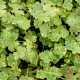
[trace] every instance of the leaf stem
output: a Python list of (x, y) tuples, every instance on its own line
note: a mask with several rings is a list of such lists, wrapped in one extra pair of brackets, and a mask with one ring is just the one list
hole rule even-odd
[(40, 53), (40, 52), (37, 48), (36, 51)]
[(22, 36), (18, 36), (20, 37), (25, 40)]
[(40, 65), (38, 68), (25, 74), (24, 75), (24, 76), (28, 74), (29, 73), (33, 73), (40, 69), (41, 67)]

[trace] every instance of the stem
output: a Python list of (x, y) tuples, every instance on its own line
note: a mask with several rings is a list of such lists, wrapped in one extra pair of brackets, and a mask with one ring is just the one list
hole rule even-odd
[(24, 75), (24, 76), (28, 74), (29, 73), (33, 73), (40, 69), (41, 67), (40, 65), (38, 68), (25, 74)]
[(40, 53), (40, 52), (37, 48), (36, 51)]
[(25, 40), (22, 36), (18, 36), (20, 37)]
[(65, 79), (62, 77), (58, 77), (61, 78), (63, 80)]

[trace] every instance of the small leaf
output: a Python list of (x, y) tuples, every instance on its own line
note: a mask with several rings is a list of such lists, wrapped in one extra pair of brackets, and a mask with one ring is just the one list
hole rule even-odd
[(13, 70), (16, 76), (20, 76), (21, 72), (20, 74), (21, 71), (20, 68), (19, 70), (17, 66), (12, 66), (12, 70)]

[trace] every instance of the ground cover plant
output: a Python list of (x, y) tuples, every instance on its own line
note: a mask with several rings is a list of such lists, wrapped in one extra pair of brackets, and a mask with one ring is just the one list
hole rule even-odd
[(0, 0), (0, 80), (80, 80), (80, 0)]

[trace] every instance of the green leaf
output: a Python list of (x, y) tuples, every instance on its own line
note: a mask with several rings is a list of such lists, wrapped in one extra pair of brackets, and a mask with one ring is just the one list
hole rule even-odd
[(26, 41), (22, 44), (27, 45), (27, 48), (33, 48), (33, 42), (28, 39), (26, 39)]
[[(31, 9), (29, 11), (30, 14), (34, 16), (32, 17), (35, 17), (35, 19), (40, 19), (38, 20), (46, 22), (50, 20), (50, 17), (53, 17), (57, 15), (60, 10), (60, 9), (55, 7), (51, 7), (51, 4), (47, 4), (43, 5), (38, 2), (36, 2), (36, 3), (32, 5)], [(36, 6), (37, 6), (37, 7), (36, 8)]]
[(47, 4), (43, 5), (43, 11), (45, 11), (48, 16), (51, 17), (55, 17), (58, 13), (59, 9), (55, 7), (51, 7), (51, 4)]
[[(55, 30), (54, 28), (51, 32), (51, 34), (49, 34), (48, 38), (52, 40), (50, 41), (59, 41), (60, 37), (65, 38), (69, 35), (69, 33), (67, 29), (62, 25), (60, 26), (58, 26)], [(56, 34), (56, 35), (55, 36), (55, 34)]]
[(70, 26), (70, 31), (71, 33), (75, 33), (77, 36), (78, 32), (80, 32), (80, 28), (76, 27), (77, 26), (72, 26), (71, 28)]
[(78, 37), (77, 35), (76, 40), (80, 42), (80, 34), (78, 34)]
[[(0, 0), (0, 80), (46, 80), (75, 80), (80, 79), (80, 0)], [(40, 68), (38, 67), (39, 65), (40, 67)]]
[(4, 5), (6, 2), (1, 0), (0, 1), (0, 5)]
[[(61, 57), (64, 56), (66, 54), (66, 48), (63, 46), (60, 45), (60, 44), (55, 44), (54, 51), (53, 52), (54, 52), (54, 54), (59, 55), (59, 57)], [(57, 45), (57, 46), (56, 45)], [(60, 45), (60, 46), (59, 46)]]
[(66, 28), (65, 26), (61, 25), (62, 26), (58, 26), (59, 33), (62, 38), (66, 38), (69, 34), (69, 32)]
[[(42, 4), (41, 4), (38, 2), (37, 2), (33, 4), (31, 9), (29, 9), (29, 13), (32, 15), (34, 15), (32, 16), (36, 18), (34, 19), (39, 19), (41, 21), (45, 21), (46, 22), (50, 20), (50, 19), (46, 13), (44, 13), (43, 9), (41, 8), (43, 8)], [(36, 6), (37, 6), (37, 7), (36, 8)]]
[(46, 77), (43, 70), (40, 70), (39, 72), (38, 70), (36, 76), (41, 79), (44, 79)]
[[(3, 47), (5, 42), (6, 47), (5, 45), (6, 48), (8, 45), (8, 49), (13, 52), (15, 49), (13, 48), (16, 48), (19, 44), (16, 40), (18, 37), (18, 33), (12, 32), (10, 32), (10, 28), (5, 28), (7, 29), (3, 29), (2, 35), (3, 39), (2, 37), (3, 40), (2, 43)], [(6, 34), (5, 35), (5, 33), (6, 33)]]
[(57, 16), (56, 16), (53, 18), (52, 19), (53, 24), (57, 25), (61, 25), (61, 19)]
[(1, 18), (2, 22), (12, 23), (13, 18), (14, 20), (14, 15), (12, 15), (8, 12), (6, 12), (6, 14)]
[[(9, 6), (14, 9), (11, 10), (11, 12), (17, 15), (24, 15), (24, 11), (23, 10), (22, 11), (23, 7), (22, 8), (23, 4), (20, 4), (20, 5), (16, 3), (9, 4)], [(26, 6), (24, 4), (24, 10)]]
[(11, 3), (20, 3), (22, 1), (20, 0), (10, 0)]
[(80, 8), (79, 6), (76, 10), (76, 15), (80, 16)]
[(12, 66), (17, 65), (15, 66), (19, 65), (19, 61), (15, 60), (13, 54), (9, 54), (8, 58), (7, 56), (8, 64), (10, 66)]
[(63, 0), (51, 0), (53, 4), (53, 6), (58, 5), (58, 6), (62, 6), (63, 2)]
[(52, 4), (52, 1), (50, 0), (41, 0), (41, 3), (44, 4)]
[(66, 40), (72, 42), (70, 41), (75, 41), (76, 39), (75, 35), (74, 34), (70, 34), (70, 35), (66, 37)]
[(75, 77), (79, 79), (80, 79), (80, 72), (78, 73), (76, 73)]
[(65, 9), (61, 9), (59, 13), (61, 17), (66, 17), (67, 14)]
[(44, 68), (52, 66), (51, 65), (51, 63), (45, 63), (44, 60), (41, 60), (40, 63), (40, 65), (44, 67)]
[(35, 3), (35, 0), (28, 0), (27, 3), (27, 4), (31, 4)]
[(80, 0), (76, 0), (79, 4), (80, 6)]
[(6, 12), (5, 7), (6, 9), (5, 1), (0, 0), (0, 17), (2, 17)]
[[(44, 70), (37, 71), (36, 77), (37, 75), (37, 77), (42, 79), (47, 78), (47, 80), (55, 80), (55, 79), (60, 77), (62, 74), (60, 70), (61, 69), (59, 69), (55, 67), (47, 67), (49, 68), (45, 68)], [(43, 75), (43, 73), (44, 73), (44, 74)]]
[(33, 31), (29, 31), (26, 33), (25, 40), (28, 38), (30, 41), (35, 42), (36, 42), (37, 38), (36, 33)]
[(43, 24), (40, 28), (40, 32), (43, 37), (47, 37), (47, 36), (50, 32), (49, 26), (47, 24)]
[(2, 48), (0, 45), (0, 55), (6, 55), (7, 54), (7, 50), (6, 52), (5, 48)]
[(16, 76), (20, 76), (21, 72), (20, 74), (21, 71), (20, 68), (19, 70), (17, 66), (12, 66), (12, 70), (13, 70)]
[(65, 0), (63, 4), (63, 8), (68, 9), (66, 10), (71, 10), (73, 6), (71, 3), (72, 3), (72, 0)]
[[(41, 53), (40, 54), (40, 59), (41, 59), (46, 63), (50, 63), (50, 61), (53, 61), (53, 56), (52, 52), (51, 52), (47, 50)], [(45, 57), (44, 58), (44, 56), (45, 56)]]
[(16, 16), (13, 21), (12, 23), (14, 24), (18, 24), (18, 26), (25, 30), (27, 30), (30, 26), (30, 20), (29, 20), (25, 17), (20, 15), (16, 15)]
[(21, 76), (19, 80), (36, 80), (32, 77), (28, 77), (27, 75), (25, 76)]
[(37, 28), (41, 27), (42, 23), (42, 21), (36, 20), (35, 18), (34, 23), (35, 28)]
[(51, 50), (53, 54), (53, 63), (57, 63), (62, 57), (66, 55), (66, 53), (67, 49), (63, 46), (60, 44), (55, 44), (54, 50), (53, 47)]
[(69, 77), (70, 79), (68, 80), (74, 80), (72, 79), (77, 80), (75, 76), (71, 76)]
[(6, 67), (6, 59), (4, 54), (2, 54), (0, 58), (0, 67)]
[[(53, 29), (51, 32), (51, 34), (49, 34), (48, 38), (52, 40), (50, 41), (59, 41), (60, 35), (59, 34), (59, 30), (57, 29)], [(56, 34), (56, 35), (55, 36), (55, 34)]]
[(80, 66), (79, 68), (80, 65), (79, 60), (80, 62), (80, 57), (76, 55), (73, 63), (74, 63), (74, 67), (76, 72), (80, 72)]
[(38, 61), (38, 53), (33, 49), (28, 48), (26, 54), (25, 59), (28, 63), (29, 62), (33, 65), (37, 65)]
[[(41, 36), (40, 39), (40, 40), (42, 43), (42, 44), (46, 46), (50, 44), (50, 40), (47, 38), (45, 38)], [(51, 44), (52, 44), (52, 43), (51, 42)]]
[(73, 32), (77, 34), (78, 34), (79, 31), (80, 33), (80, 17), (74, 14), (70, 14), (72, 15), (69, 15), (66, 21), (66, 23), (70, 26), (70, 30), (73, 34)]
[(67, 49), (72, 51), (74, 53), (80, 53), (80, 51), (79, 42), (74, 41), (76, 40), (67, 41), (69, 40), (65, 41), (65, 44)]
[(3, 72), (0, 72), (0, 80), (7, 80), (8, 78), (8, 77), (7, 73)]
[(6, 73), (8, 76), (8, 80), (18, 80), (18, 79), (14, 73), (11, 69), (12, 68), (7, 68), (7, 67), (2, 70), (2, 71)]
[(25, 54), (27, 50), (26, 49), (25, 47), (19, 46), (18, 45), (17, 50), (18, 51), (14, 52), (13, 56), (14, 54), (14, 58), (15, 60), (22, 59), (24, 60), (24, 57), (27, 55)]

